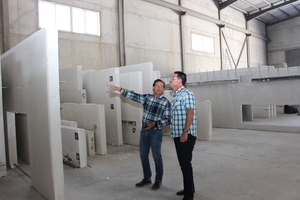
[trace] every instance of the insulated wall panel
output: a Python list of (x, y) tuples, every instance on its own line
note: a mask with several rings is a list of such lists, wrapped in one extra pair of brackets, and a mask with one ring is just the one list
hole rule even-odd
[(67, 126), (63, 126), (61, 127), (62, 133), (62, 141), (63, 151), (62, 149), (63, 159), (64, 163), (65, 163), (77, 168), (81, 168), (87, 166), (87, 153), (86, 138), (86, 134), (84, 129), (76, 128)]
[(56, 29), (51, 28), (41, 29), (18, 44), (6, 52), (1, 57), (2, 85), (5, 89), (3, 92), (3, 112), (22, 113), (27, 115), (28, 139), (29, 144), (30, 164), (31, 183), (34, 188), (42, 194), (45, 198), (59, 200), (64, 198), (64, 182), (61, 139), (60, 110), (59, 83), (58, 48), (58, 33)]
[[(141, 127), (142, 123), (143, 107), (140, 103), (133, 101), (128, 98), (124, 97), (120, 95), (122, 99), (122, 105), (121, 103), (122, 113), (122, 125), (123, 137), (124, 143), (135, 145), (139, 145), (139, 140)], [(141, 94), (143, 89), (142, 72), (131, 72), (129, 73), (124, 73), (120, 74), (120, 86), (129, 90)]]
[[(106, 136), (108, 144), (117, 145), (122, 145), (123, 143), (122, 131), (121, 106), (121, 100), (119, 94), (109, 92), (107, 85), (106, 84), (120, 86), (119, 73), (119, 68), (109, 68), (111, 69), (99, 70), (100, 71), (83, 72), (83, 88), (86, 89), (87, 95), (87, 103), (93, 103), (102, 104), (105, 106)], [(96, 151), (97, 149), (97, 142), (96, 144)]]
[(103, 104), (82, 104), (64, 103), (66, 104), (62, 104), (62, 119), (65, 120), (76, 121), (79, 128), (90, 130), (94, 131), (95, 147), (95, 152), (102, 155), (108, 154), (107, 153), (106, 136), (105, 109)]

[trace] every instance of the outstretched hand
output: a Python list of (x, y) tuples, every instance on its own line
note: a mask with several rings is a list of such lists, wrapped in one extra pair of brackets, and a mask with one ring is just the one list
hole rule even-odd
[(117, 91), (118, 90), (119, 92), (120, 88), (116, 86), (110, 85), (107, 84), (108, 87), (110, 91)]

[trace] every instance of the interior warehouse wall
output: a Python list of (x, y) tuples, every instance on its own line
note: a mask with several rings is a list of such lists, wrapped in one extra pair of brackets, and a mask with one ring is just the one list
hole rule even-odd
[[(284, 67), (286, 62), (288, 64), (286, 59), (285, 52), (291, 50), (295, 50), (300, 49), (300, 34), (296, 34), (300, 32), (300, 17), (296, 17), (296, 18), (277, 24), (270, 26), (267, 27), (268, 35), (268, 37), (270, 41), (268, 44), (268, 63), (275, 66), (280, 67)], [(299, 59), (299, 55), (295, 57), (295, 59)], [(299, 66), (300, 64), (296, 65)]]
[[(219, 34), (219, 27), (212, 22), (187, 14), (181, 16), (182, 32), (180, 28), (180, 13), (171, 9), (143, 0), (129, 0), (123, 1), (123, 8), (124, 30), (119, 28), (119, 0), (111, 1), (97, 1), (87, 0), (83, 1), (47, 0), (47, 1), (100, 12), (101, 36), (95, 36), (59, 31), (59, 67), (64, 68), (76, 65), (82, 65), (83, 70), (93, 69), (97, 70), (121, 66), (121, 59), (124, 59), (120, 54), (120, 30), (124, 35), (124, 48), (125, 65), (147, 62), (153, 62), (155, 71), (160, 69), (162, 76), (166, 76), (176, 70), (183, 70), (188, 73), (220, 70), (223, 63), (223, 69), (229, 69), (235, 67), (230, 63), (237, 62), (240, 55), (238, 68), (251, 67), (268, 64), (266, 54), (266, 40), (252, 36), (248, 38), (248, 44), (242, 52), (242, 46), (245, 39), (245, 34), (227, 27), (222, 29), (224, 36)], [(1, 51), (5, 52), (38, 30), (38, 0), (1, 0), (2, 9), (1, 9), (3, 29), (0, 27)], [(254, 19), (247, 23), (242, 13), (229, 7), (220, 11), (220, 20), (248, 30), (266, 36), (264, 23)], [(184, 0), (181, 6), (218, 20), (219, 16), (216, 1), (210, 0), (206, 1), (190, 0)], [(215, 47), (214, 54), (191, 50), (191, 32), (213, 38)], [(170, 0), (166, 2), (178, 5), (178, 0)], [(232, 55), (228, 55), (229, 49)], [(225, 44), (225, 38), (228, 45)]]

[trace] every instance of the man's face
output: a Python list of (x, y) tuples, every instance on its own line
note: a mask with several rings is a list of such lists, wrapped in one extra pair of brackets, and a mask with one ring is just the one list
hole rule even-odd
[(181, 80), (178, 76), (178, 74), (175, 74), (169, 79), (170, 83), (170, 87), (172, 88), (177, 85), (181, 83)]
[(161, 96), (163, 94), (164, 90), (164, 84), (162, 82), (158, 81), (155, 83), (155, 86), (153, 86), (153, 91), (155, 96)]

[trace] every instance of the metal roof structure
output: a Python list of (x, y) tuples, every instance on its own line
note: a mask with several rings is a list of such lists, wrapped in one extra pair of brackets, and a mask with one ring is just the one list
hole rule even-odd
[(229, 6), (244, 13), (247, 21), (254, 19), (254, 18), (263, 22), (268, 26), (278, 23), (300, 16), (300, 0), (215, 0), (218, 1), (220, 10), (225, 9)]

